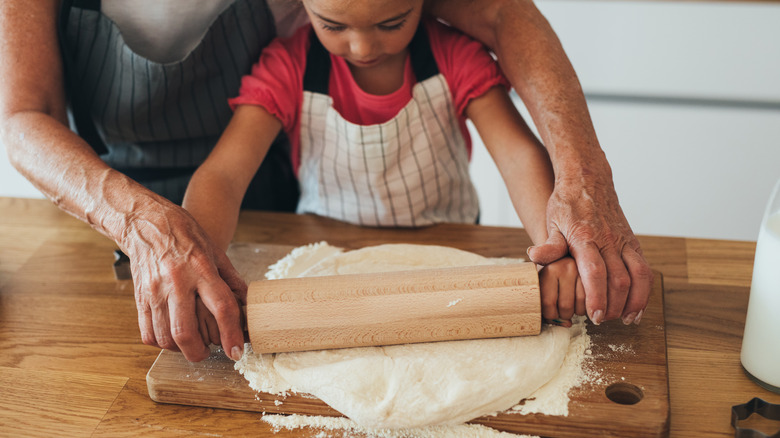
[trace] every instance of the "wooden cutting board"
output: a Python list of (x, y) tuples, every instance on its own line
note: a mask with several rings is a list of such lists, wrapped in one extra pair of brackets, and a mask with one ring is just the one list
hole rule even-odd
[[(601, 436), (606, 437), (666, 437), (669, 430), (669, 403), (665, 328), (663, 308), (663, 288), (661, 275), (656, 273), (653, 294), (640, 326), (625, 326), (617, 320), (598, 326), (589, 324), (587, 329), (592, 341), (591, 354), (584, 365), (592, 381), (570, 391), (569, 415), (565, 417), (534, 414), (520, 415), (505, 412), (471, 421), (508, 432), (555, 437)], [(239, 373), (233, 369), (233, 362), (216, 348), (209, 358), (199, 363), (190, 363), (179, 353), (163, 350), (146, 376), (150, 397), (157, 402), (271, 413), (341, 416), (338, 412), (312, 396), (295, 394), (286, 397), (254, 392)], [(227, 254), (247, 281), (262, 279), (269, 265), (290, 252), (291, 245), (233, 244)]]

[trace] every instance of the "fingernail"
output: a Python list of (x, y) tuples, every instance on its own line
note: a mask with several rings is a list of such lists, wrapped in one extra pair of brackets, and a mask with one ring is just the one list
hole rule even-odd
[(234, 361), (237, 361), (241, 359), (243, 353), (241, 348), (238, 346), (234, 346), (231, 351), (231, 356)]
[(621, 318), (624, 325), (629, 325), (633, 322), (634, 322), (636, 317), (638, 316), (636, 312), (633, 312)]
[(633, 322), (635, 325), (639, 325), (644, 312), (644, 309), (637, 314), (637, 315)]
[(563, 320), (557, 319), (553, 319), (552, 321), (557, 324), (562, 324), (563, 322)]
[(596, 325), (600, 325), (603, 319), (603, 312), (602, 310), (598, 310), (593, 313), (591, 317), (591, 321)]

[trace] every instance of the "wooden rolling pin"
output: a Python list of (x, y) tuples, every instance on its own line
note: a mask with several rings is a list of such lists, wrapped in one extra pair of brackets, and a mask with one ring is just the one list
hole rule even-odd
[(510, 265), (493, 265), (381, 273), (343, 275), (256, 281), (249, 284), (247, 303), (247, 326), (253, 350), (259, 353), (271, 353), (454, 340), (532, 335), (540, 334), (541, 327), (541, 308), (538, 277), (535, 265), (530, 262)]

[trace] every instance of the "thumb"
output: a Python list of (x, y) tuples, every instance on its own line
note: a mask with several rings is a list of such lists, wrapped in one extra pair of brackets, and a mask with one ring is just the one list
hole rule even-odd
[(558, 231), (552, 231), (547, 240), (542, 244), (529, 247), (527, 253), (531, 261), (539, 265), (546, 265), (556, 261), (564, 257), (568, 254), (568, 245), (563, 235)]

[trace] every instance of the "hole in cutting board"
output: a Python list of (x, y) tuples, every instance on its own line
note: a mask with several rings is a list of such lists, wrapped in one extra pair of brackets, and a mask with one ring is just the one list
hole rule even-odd
[(606, 388), (605, 393), (608, 399), (615, 403), (625, 405), (632, 405), (637, 403), (643, 399), (644, 395), (640, 388), (632, 384), (623, 382), (619, 382), (611, 385)]

